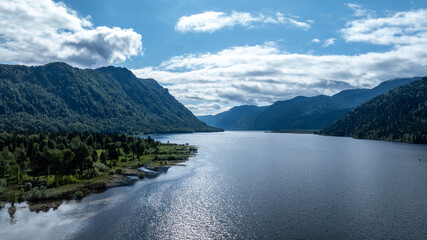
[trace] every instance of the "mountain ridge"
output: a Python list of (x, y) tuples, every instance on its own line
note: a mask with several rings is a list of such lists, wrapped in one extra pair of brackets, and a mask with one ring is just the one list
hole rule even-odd
[(212, 131), (218, 131), (219, 129), (209, 127), (200, 121), (187, 109), (153, 79), (138, 79), (129, 69), (109, 66), (96, 69), (80, 69), (61, 62), (56, 62), (40, 66), (0, 65), (0, 78), (1, 82), (0, 99), (0, 130), (13, 131), (81, 131), (115, 133), (156, 133), (179, 132)]
[[(240, 126), (235, 122), (231, 123), (222, 123), (223, 128), (227, 130), (265, 130), (269, 131), (294, 130), (323, 129), (331, 124), (340, 117), (351, 110), (355, 107), (374, 97), (384, 93), (394, 88), (420, 79), (420, 77), (415, 77), (411, 78), (401, 78), (385, 81), (373, 88), (369, 89), (347, 89), (331, 96), (321, 95), (310, 97), (298, 96), (288, 100), (278, 101), (267, 107), (262, 111), (251, 119), (246, 120), (246, 122), (254, 122), (250, 127)], [(199, 116), (198, 118), (208, 122), (217, 127), (215, 118), (219, 118), (224, 115), (227, 115), (227, 111), (213, 116)], [(233, 126), (231, 129), (226, 126)]]
[(344, 115), (333, 123), (333, 124), (322, 131), (320, 134), (336, 136), (344, 136), (357, 138), (370, 139), (416, 143), (427, 143), (427, 76), (419, 80), (396, 88), (386, 93), (373, 98)]

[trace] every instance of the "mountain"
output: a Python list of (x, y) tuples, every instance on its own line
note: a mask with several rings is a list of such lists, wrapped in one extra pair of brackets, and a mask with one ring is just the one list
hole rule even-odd
[(245, 105), (234, 107), (227, 111), (220, 113), (216, 115), (211, 115), (199, 116), (198, 118), (202, 121), (211, 126), (215, 126), (227, 130), (246, 130), (252, 128), (254, 121), (258, 114), (265, 110), (268, 107), (259, 107), (251, 105)]
[(72, 67), (64, 63), (51, 63), (46, 65), (30, 67), (17, 65), (0, 65), (0, 130), (13, 131), (81, 131), (115, 133), (153, 133), (176, 132), (213, 131), (219, 130), (209, 127), (198, 119), (153, 79), (140, 79), (127, 69), (115, 67), (105, 67), (97, 69), (81, 69)]
[(415, 82), (396, 88), (385, 94), (375, 97), (341, 117), (330, 126), (322, 131), (322, 135), (347, 136), (357, 138), (371, 139), (417, 143), (427, 143), (427, 77)]
[(396, 79), (383, 82), (373, 89), (352, 89), (342, 91), (332, 96), (321, 95), (313, 97), (297, 97), (293, 99), (285, 101), (280, 101), (275, 103), (259, 114), (255, 120), (254, 130), (271, 130), (275, 131), (284, 129), (288, 130), (305, 129), (322, 129), (328, 126), (344, 114), (373, 97), (380, 95), (396, 87), (418, 80), (420, 78), (405, 78), (403, 79)]
[(212, 126), (219, 127), (229, 130), (270, 130), (274, 131), (287, 130), (305, 130), (322, 129), (328, 126), (344, 114), (373, 97), (380, 95), (394, 88), (421, 79), (418, 77), (412, 78), (395, 79), (383, 82), (373, 89), (356, 89), (344, 90), (332, 96), (319, 95), (312, 97), (307, 97), (299, 96), (289, 100), (276, 102), (268, 107), (244, 106), (235, 107), (225, 112), (212, 116), (212, 115), (198, 117), (203, 121)]

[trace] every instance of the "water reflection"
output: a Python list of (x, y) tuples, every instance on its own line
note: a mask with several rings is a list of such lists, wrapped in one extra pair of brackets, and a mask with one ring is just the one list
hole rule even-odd
[(134, 185), (116, 188), (84, 198), (81, 202), (69, 201), (45, 212), (31, 212), (31, 207), (25, 204), (16, 204), (16, 213), (9, 215), (9, 205), (0, 211), (0, 239), (192, 239), (389, 239), (427, 239), (427, 201), (427, 190), (425, 186), (427, 179), (427, 146), (306, 135), (284, 134), (271, 134), (251, 132), (208, 133), (155, 136), (159, 140), (180, 143), (188, 142), (199, 146), (199, 153), (182, 167), (171, 167), (168, 172), (156, 178), (138, 182)]

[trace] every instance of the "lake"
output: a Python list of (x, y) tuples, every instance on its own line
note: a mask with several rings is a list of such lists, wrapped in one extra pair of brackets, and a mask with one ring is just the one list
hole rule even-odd
[(81, 201), (70, 201), (61, 205), (58, 209), (39, 213), (30, 212), (25, 204), (20, 204), (14, 218), (10, 218), (6, 208), (0, 210), (0, 239), (212, 239), (410, 239), (427, 239), (427, 146), (302, 134), (282, 134), (258, 132), (224, 132), (187, 134), (153, 135), (157, 140), (196, 145), (199, 149), (198, 154), (182, 166), (176, 166), (157, 178), (140, 181), (133, 185), (111, 189), (103, 193), (90, 195)]

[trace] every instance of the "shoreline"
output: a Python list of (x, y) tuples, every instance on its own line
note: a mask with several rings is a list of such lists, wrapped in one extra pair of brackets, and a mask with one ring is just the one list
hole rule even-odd
[[(112, 188), (134, 185), (137, 181), (141, 181), (148, 177), (138, 169), (142, 167), (151, 168), (169, 168), (173, 166), (185, 166), (184, 162), (197, 153), (196, 147), (185, 144), (161, 143), (159, 149), (176, 155), (156, 154), (148, 154), (136, 159), (120, 156), (120, 166), (113, 168), (108, 171), (103, 172), (101, 176), (90, 179), (85, 179), (81, 180), (77, 183), (68, 184), (43, 190), (43, 198), (35, 200), (29, 200), (31, 190), (23, 192), (11, 189), (0, 194), (0, 210), (6, 207), (14, 214), (14, 204), (6, 199), (11, 193), (16, 194), (16, 204), (27, 203), (28, 207), (31, 212), (38, 212), (42, 211), (46, 212), (52, 209), (56, 210), (64, 201), (79, 200), (91, 194), (102, 193)], [(173, 155), (178, 159), (168, 159)], [(139, 164), (134, 164), (136, 160)], [(119, 168), (121, 173), (117, 173)], [(172, 152), (172, 149), (178, 152)]]

